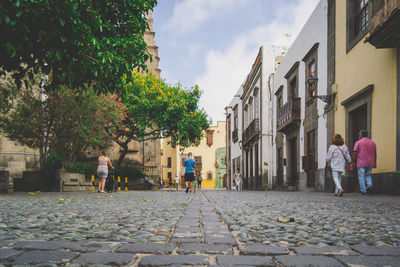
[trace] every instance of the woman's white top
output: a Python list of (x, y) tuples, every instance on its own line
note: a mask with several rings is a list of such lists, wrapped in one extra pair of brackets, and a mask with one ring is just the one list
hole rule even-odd
[(329, 148), (326, 159), (327, 162), (330, 162), (331, 167), (333, 171), (339, 171), (343, 172), (345, 168), (346, 162), (350, 163), (351, 159), (349, 151), (347, 146), (345, 145), (340, 146), (332, 145)]

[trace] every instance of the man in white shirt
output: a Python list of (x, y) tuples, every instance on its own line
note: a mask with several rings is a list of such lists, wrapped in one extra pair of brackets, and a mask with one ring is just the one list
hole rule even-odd
[(175, 185), (177, 191), (179, 188), (179, 178), (177, 175), (175, 178)]

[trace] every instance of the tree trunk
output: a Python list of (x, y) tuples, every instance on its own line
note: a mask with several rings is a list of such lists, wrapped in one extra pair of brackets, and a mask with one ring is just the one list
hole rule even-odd
[(117, 142), (123, 149), (123, 151), (121, 151), (118, 161), (116, 165), (119, 166), (120, 166), (128, 151), (128, 144), (130, 141), (130, 139), (126, 140), (126, 141), (122, 143), (123, 142)]

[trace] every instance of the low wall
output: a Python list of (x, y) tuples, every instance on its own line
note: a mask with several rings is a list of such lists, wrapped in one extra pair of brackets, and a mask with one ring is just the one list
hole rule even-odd
[(0, 192), (3, 193), (8, 193), (9, 191), (9, 183), (10, 185), (9, 178), (9, 172), (7, 171), (0, 171)]
[(92, 184), (90, 180), (86, 180), (86, 179), (84, 174), (72, 173), (66, 172), (65, 170), (61, 170), (60, 177), (60, 191), (63, 192), (74, 192), (87, 191), (91, 191), (92, 189)]

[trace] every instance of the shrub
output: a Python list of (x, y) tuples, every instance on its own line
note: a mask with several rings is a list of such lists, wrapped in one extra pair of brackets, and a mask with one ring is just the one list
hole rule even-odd
[(128, 177), (128, 179), (133, 179), (133, 180), (144, 177), (144, 173), (138, 168), (134, 166), (130, 165), (125, 165), (127, 166), (116, 166), (114, 172), (115, 170), (115, 176), (126, 177)]
[(47, 166), (50, 168), (60, 169), (63, 165), (63, 163), (65, 160), (64, 158), (56, 153), (53, 152), (49, 154), (47, 158)]
[(84, 174), (87, 180), (88, 179), (92, 176), (90, 175), (96, 175), (97, 167), (97, 165), (93, 164), (78, 162), (71, 167), (70, 171), (73, 173), (77, 173)]

